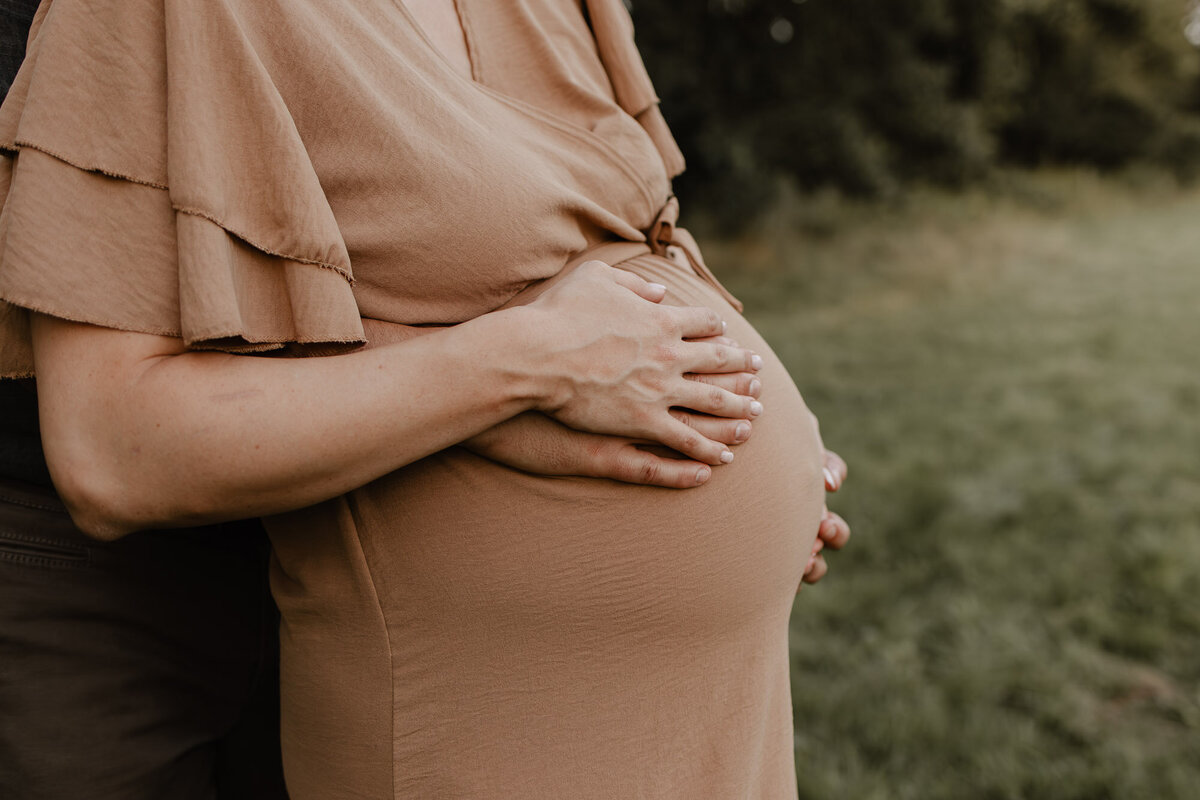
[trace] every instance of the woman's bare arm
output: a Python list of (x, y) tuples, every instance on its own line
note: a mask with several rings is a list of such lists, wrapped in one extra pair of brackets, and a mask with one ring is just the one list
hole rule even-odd
[[(592, 477), (667, 488), (694, 488), (706, 482), (712, 474), (708, 466), (694, 460), (663, 454), (644, 447), (642, 442), (624, 437), (591, 434), (569, 428), (540, 413), (530, 411), (512, 418), (460, 443), (466, 449), (501, 464), (536, 475)], [(672, 413), (709, 439), (731, 446), (744, 444), (752, 435), (752, 420), (724, 418), (694, 414), (676, 408)], [(402, 325), (368, 318), (362, 321), (370, 346), (374, 347), (397, 343), (432, 333), (438, 329)], [(723, 387), (737, 394), (758, 399), (762, 385), (752, 372), (688, 375), (691, 379)], [(737, 348), (737, 342), (722, 336), (704, 340)]]
[(713, 466), (727, 461), (728, 450), (671, 416), (668, 409), (681, 405), (723, 417), (751, 417), (752, 399), (685, 379), (683, 373), (752, 371), (756, 357), (741, 349), (682, 340), (720, 333), (721, 322), (712, 311), (654, 306), (663, 290), (605, 265), (592, 265), (526, 307), (498, 312), (415, 340), (334, 358), (276, 359), (187, 351), (178, 339), (112, 330), (35, 315), (33, 334), (44, 442), (52, 476), (82, 530), (107, 540), (141, 528), (191, 524), (285, 511), (333, 497), (529, 410), (540, 410), (579, 430), (655, 440)]

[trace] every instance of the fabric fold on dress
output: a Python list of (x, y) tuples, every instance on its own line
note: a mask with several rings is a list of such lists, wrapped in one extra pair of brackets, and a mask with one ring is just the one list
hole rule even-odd
[(240, 352), (272, 349), (290, 343), (358, 345), (364, 341), (347, 247), (289, 110), (226, 3), (195, 0), (45, 0), (35, 18), (25, 62), (0, 113), (0, 188), (6, 195), (0, 231), (0, 376), (32, 375), (26, 309), (125, 330), (180, 336), (189, 346)]

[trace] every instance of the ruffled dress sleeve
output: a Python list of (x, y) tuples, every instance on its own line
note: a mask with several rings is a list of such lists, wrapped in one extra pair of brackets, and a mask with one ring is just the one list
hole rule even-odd
[(26, 60), (0, 112), (0, 351), (0, 377), (33, 375), (28, 318), (29, 310), (112, 328), (179, 337), (190, 347), (239, 352), (264, 351), (288, 345), (352, 346), (364, 342), (348, 253), (332, 211), (288, 109), (263, 64), (239, 29), (235, 11), (220, 0), (44, 0), (34, 21)]

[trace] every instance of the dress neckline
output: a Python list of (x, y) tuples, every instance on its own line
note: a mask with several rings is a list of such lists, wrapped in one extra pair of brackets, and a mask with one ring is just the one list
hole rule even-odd
[(478, 92), (488, 96), (524, 115), (565, 133), (602, 154), (623, 172), (638, 188), (646, 201), (649, 216), (654, 216), (668, 197), (657, 197), (650, 178), (641, 174), (640, 170), (619, 150), (591, 130), (573, 121), (547, 111), (490, 86), (475, 77), (478, 73), (475, 50), (467, 23), (468, 3), (464, 0), (453, 0), (467, 50), (468, 60), (471, 65), (471, 76), (463, 75), (430, 37), (403, 0), (392, 0), (393, 4), (425, 48), (432, 53), (439, 69), (450, 75), (452, 80), (462, 81)]
[(434, 42), (425, 25), (420, 22), (408, 6), (408, 0), (394, 0), (395, 4), (399, 7), (406, 20), (417, 32), (426, 45), (441, 59), (448, 68), (460, 77), (469, 79), (476, 82), (476, 67), (469, 35), (463, 17), (465, 12), (460, 0), (449, 0), (457, 21), (457, 30), (462, 39), (469, 76), (462, 73), (457, 65), (445, 51)]

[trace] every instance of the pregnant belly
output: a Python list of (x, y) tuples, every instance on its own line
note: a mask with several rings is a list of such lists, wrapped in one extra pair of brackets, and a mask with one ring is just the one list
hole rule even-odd
[(617, 639), (670, 629), (672, 636), (736, 627), (761, 614), (786, 614), (813, 544), (823, 498), (820, 451), (808, 410), (782, 365), (753, 329), (708, 286), (670, 261), (644, 256), (623, 266), (668, 286), (672, 303), (716, 306), (728, 322), (730, 335), (764, 355), (764, 414), (756, 423), (753, 439), (737, 449), (735, 463), (717, 469), (707, 485), (687, 491), (633, 486), (595, 479), (549, 479), (516, 472), (454, 447), (354, 492), (351, 501), (367, 559), (381, 579), (379, 590), (391, 607), (427, 608), (432, 604), (457, 628), (519, 625), (544, 636), (600, 635)]
[[(725, 317), (731, 335), (763, 355), (764, 413), (733, 464), (717, 468), (708, 484), (688, 491), (641, 487), (602, 480), (532, 477), (452, 447), (323, 506), (267, 522), (278, 554), (272, 582), (283, 615), (285, 752), (290, 776), (303, 775), (314, 786), (351, 777), (329, 773), (330, 751), (357, 748), (342, 761), (377, 764), (380, 783), (389, 775), (432, 775), (411, 796), (485, 796), (477, 786), (449, 791), (443, 782), (467, 780), (461, 764), (448, 763), (442, 756), (461, 745), (462, 731), (486, 732), (469, 740), (490, 754), (478, 780), (493, 780), (503, 765), (603, 737), (589, 752), (602, 752), (615, 776), (643, 745), (663, 749), (666, 729), (680, 752), (661, 757), (680, 761), (698, 749), (720, 751), (752, 746), (714, 739), (688, 742), (685, 736), (718, 737), (731, 725), (746, 742), (768, 742), (785, 779), (791, 764), (786, 635), (787, 615), (813, 544), (823, 503), (820, 448), (810, 414), (782, 365), (753, 329), (707, 284), (671, 261), (644, 256), (621, 265), (669, 287), (668, 302), (716, 307)], [(763, 753), (745, 759), (746, 769), (760, 769)], [(730, 786), (750, 779), (730, 766)], [(566, 770), (562, 785), (578, 785)], [(636, 780), (656, 781), (653, 769)], [(529, 778), (514, 766), (513, 780)]]

